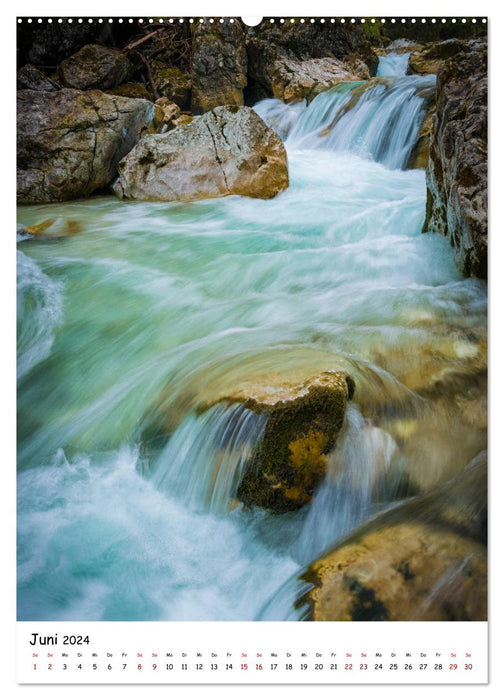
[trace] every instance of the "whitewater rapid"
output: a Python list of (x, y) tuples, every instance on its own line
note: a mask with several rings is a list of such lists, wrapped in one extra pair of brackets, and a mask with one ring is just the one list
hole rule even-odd
[[(471, 334), (481, 336), (486, 324), (486, 289), (478, 280), (462, 280), (454, 266), (449, 242), (439, 235), (420, 234), (425, 212), (425, 172), (401, 169), (423, 111), (416, 79), (399, 78), (393, 86), (378, 84), (354, 113), (355, 123), (341, 126), (353, 146), (339, 148), (335, 139), (321, 149), (312, 142), (349, 96), (345, 87), (318, 97), (310, 105), (284, 106), (269, 102), (285, 132), (291, 186), (271, 201), (236, 197), (181, 204), (120, 202), (108, 196), (73, 202), (20, 208), (19, 221), (26, 226), (57, 215), (80, 222), (82, 233), (72, 238), (46, 241), (26, 239), (18, 243), (18, 439), (18, 619), (203, 620), (291, 619), (303, 614), (292, 607), (298, 589), (297, 574), (334, 540), (376, 511), (372, 496), (378, 474), (386, 473), (401, 452), (392, 437), (363, 416), (358, 404), (351, 404), (329, 475), (311, 505), (294, 514), (275, 516), (259, 510), (246, 511), (233, 499), (244, 460), (260, 439), (263, 423), (243, 409), (218, 407), (198, 415), (199, 402), (243, 377), (294, 371), (309, 376), (329, 366), (350, 368), (357, 380), (411, 402), (415, 395), (376, 360), (400, 348), (414, 360), (417, 346), (442, 347), (448, 326), (466, 334), (470, 352)], [(373, 119), (386, 135), (384, 109), (411, 126), (400, 130), (401, 141), (373, 151)], [(161, 415), (166, 422), (160, 444), (149, 445), (145, 433)], [(306, 120), (310, 109), (319, 115), (314, 129)], [(279, 602), (274, 593), (293, 589)]]

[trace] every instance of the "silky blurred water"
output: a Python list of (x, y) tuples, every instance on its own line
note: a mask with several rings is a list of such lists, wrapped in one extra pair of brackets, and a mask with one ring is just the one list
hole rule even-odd
[[(104, 196), (76, 202), (19, 208), (18, 221), (26, 227), (56, 216), (79, 222), (81, 234), (47, 241), (23, 236), (18, 245), (18, 619), (254, 619), (279, 588), (337, 537), (376, 510), (372, 497), (375, 471), (388, 469), (396, 449), (393, 437), (360, 413), (359, 398), (374, 392), (428, 412), (428, 407), (385, 359), (399, 353), (415, 366), (419, 347), (431, 349), (442, 370), (458, 366), (486, 336), (486, 290), (482, 282), (461, 279), (454, 266), (449, 242), (440, 236), (420, 233), (425, 213), (425, 176), (422, 170), (401, 170), (350, 152), (302, 149), (287, 139), (290, 187), (271, 201), (234, 197), (191, 203), (135, 203)], [(273, 516), (258, 510), (246, 511), (233, 499), (239, 473), (261, 436), (262, 425), (248, 415), (219, 404), (212, 414), (197, 414), (198, 405), (243, 380), (290, 375), (306, 377), (329, 368), (345, 368), (355, 375), (358, 389), (333, 475), (310, 505), (295, 515)], [(147, 445), (146, 433), (161, 418), (166, 432), (160, 444)], [(463, 448), (467, 461), (476, 454), (478, 435)], [(459, 339), (452, 356), (444, 350), (455, 334)], [(436, 478), (452, 467), (447, 456)], [(401, 464), (411, 458), (399, 449)], [(340, 505), (332, 496), (337, 483)]]

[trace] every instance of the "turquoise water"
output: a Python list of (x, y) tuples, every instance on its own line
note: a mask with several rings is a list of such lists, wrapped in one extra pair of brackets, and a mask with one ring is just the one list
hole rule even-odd
[[(276, 591), (333, 540), (374, 511), (370, 496), (375, 470), (410, 459), (391, 434), (362, 415), (361, 401), (378, 390), (384, 396), (417, 401), (417, 395), (388, 359), (399, 352), (415, 366), (420, 348), (429, 348), (446, 371), (461, 364), (485, 338), (487, 289), (478, 281), (461, 279), (454, 266), (449, 243), (440, 236), (420, 233), (425, 213), (425, 173), (420, 170), (399, 170), (354, 153), (293, 147), (287, 143), (291, 186), (271, 201), (232, 197), (185, 204), (120, 202), (108, 195), (84, 201), (19, 208), (18, 223), (29, 226), (55, 216), (79, 222), (80, 234), (48, 241), (20, 235), (18, 248), (18, 619), (180, 619), (255, 619)], [(327, 368), (346, 368), (357, 378), (357, 395), (350, 411), (338, 459), (358, 486), (344, 486), (340, 509), (323, 489), (313, 503), (295, 515), (277, 516), (242, 509), (233, 499), (241, 457), (260, 439), (262, 426), (244, 414), (231, 419), (225, 410), (197, 417), (195, 407), (241, 381), (289, 374), (306, 377)], [(478, 434), (462, 448), (468, 462), (480, 447)], [(449, 455), (439, 467), (436, 479), (452, 469)], [(146, 439), (155, 428), (157, 442)]]

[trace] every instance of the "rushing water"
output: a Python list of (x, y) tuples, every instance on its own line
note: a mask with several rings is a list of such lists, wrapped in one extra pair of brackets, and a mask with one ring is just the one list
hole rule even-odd
[(408, 52), (398, 53), (391, 51), (386, 55), (380, 58), (380, 59), (376, 75), (377, 77), (386, 76), (405, 76), (408, 68), (410, 54)]
[[(453, 266), (450, 244), (440, 236), (420, 233), (425, 212), (425, 176), (422, 170), (402, 170), (422, 116), (424, 88), (431, 89), (432, 79), (391, 78), (375, 83), (349, 105), (352, 83), (320, 95), (309, 105), (287, 106), (272, 100), (257, 107), (287, 138), (290, 188), (269, 202), (235, 197), (182, 204), (120, 202), (107, 195), (84, 201), (20, 208), (18, 222), (28, 226), (56, 216), (79, 222), (81, 234), (52, 240), (22, 237), (18, 244), (18, 610), (19, 619), (251, 619), (274, 616), (290, 620), (303, 614), (291, 606), (299, 593), (298, 571), (335, 540), (396, 498), (405, 473), (421, 489), (453, 475), (480, 451), (483, 438), (477, 427), (455, 433), (459, 415), (416, 394), (425, 356), (440, 374), (469, 367), (485, 338), (486, 290), (481, 282), (461, 279)], [(242, 407), (219, 403), (203, 414), (197, 407), (242, 382), (274, 382), (285, 375), (304, 379), (330, 367), (348, 369), (358, 385), (325, 480), (310, 505), (297, 513), (277, 516), (258, 510), (245, 511), (234, 498), (241, 474), (261, 439), (265, 421)], [(424, 427), (423, 438), (404, 440), (416, 420)], [(278, 590), (286, 592), (279, 607), (267, 608)], [(333, 135), (319, 136), (331, 123)]]
[(303, 149), (350, 153), (385, 164), (390, 168), (402, 168), (406, 166), (425, 113), (426, 98), (432, 97), (435, 86), (435, 76), (396, 78), (384, 77), (366, 82), (349, 82), (341, 83), (319, 95), (307, 107), (303, 102), (287, 106), (278, 100), (270, 99), (263, 100), (255, 107), (263, 119), (282, 136), (286, 136), (287, 146), (293, 149)]

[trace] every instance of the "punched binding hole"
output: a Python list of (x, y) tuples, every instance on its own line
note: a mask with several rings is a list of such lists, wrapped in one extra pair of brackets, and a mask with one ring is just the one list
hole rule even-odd
[(256, 26), (260, 24), (263, 18), (261, 17), (241, 17), (242, 22), (246, 25), (250, 27), (252, 27)]

